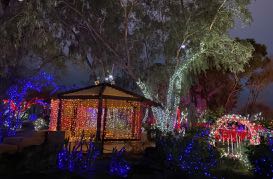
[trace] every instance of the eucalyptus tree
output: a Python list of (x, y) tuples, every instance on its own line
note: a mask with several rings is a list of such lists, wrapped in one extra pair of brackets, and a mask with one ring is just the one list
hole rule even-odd
[(0, 12), (0, 93), (2, 98), (5, 92), (11, 85), (15, 85), (19, 79), (26, 79), (39, 74), (39, 72), (43, 71), (45, 67), (51, 67), (49, 68), (59, 67), (64, 64), (64, 54), (62, 53), (62, 49), (55, 37), (56, 34), (51, 30), (53, 22), (49, 19), (47, 8), (42, 6), (40, 1), (28, 1), (6, 0), (1, 1)]
[[(235, 74), (244, 70), (244, 67), (250, 58), (253, 50), (252, 46), (246, 42), (239, 42), (232, 39), (227, 35), (228, 30), (233, 27), (235, 18), (240, 18), (245, 22), (249, 22), (251, 18), (246, 8), (249, 1), (216, 1), (211, 0), (207, 1), (187, 1), (187, 3), (181, 3), (179, 8), (174, 0), (169, 7), (174, 7), (166, 15), (170, 19), (167, 23), (171, 24), (166, 45), (170, 48), (172, 63), (176, 63), (174, 69), (171, 74), (167, 92), (167, 99), (163, 110), (154, 109), (156, 116), (162, 121), (161, 128), (167, 130), (172, 130), (175, 120), (175, 110), (179, 105), (181, 95), (185, 95), (195, 80), (195, 76), (211, 68), (214, 68), (218, 70), (228, 71)], [(149, 90), (148, 85), (143, 82), (139, 82), (140, 85), (146, 95), (151, 97), (153, 96)], [(168, 129), (166, 126), (172, 126)]]
[[(38, 67), (43, 68), (43, 64), (64, 62), (64, 59), (73, 60), (90, 66), (90, 75), (100, 76), (112, 70), (113, 65), (116, 73), (122, 73), (122, 76), (129, 79), (137, 84), (145, 96), (162, 103), (163, 108), (153, 109), (154, 114), (158, 120), (159, 127), (165, 131), (172, 130), (175, 120), (175, 111), (180, 102), (180, 97), (186, 94), (195, 80), (195, 76), (209, 69), (214, 68), (236, 73), (242, 71), (252, 53), (252, 47), (249, 43), (236, 41), (228, 36), (228, 30), (233, 27), (235, 18), (240, 18), (245, 22), (250, 22), (251, 16), (247, 9), (250, 0), (124, 0), (50, 0), (46, 1), (38, 0), (16, 2), (11, 11), (4, 11), (0, 21), (1, 44), (0, 54), (8, 64), (13, 62), (18, 63), (22, 61), (22, 57), (33, 54), (40, 59)], [(4, 48), (2, 44), (8, 44)]]
[(244, 106), (244, 115), (252, 114), (253, 110), (249, 110), (247, 106), (253, 106), (256, 102), (257, 98), (264, 88), (268, 87), (272, 81), (272, 61), (267, 55), (266, 46), (261, 44), (256, 43), (254, 39), (248, 39), (244, 40), (236, 39), (239, 41), (246, 41), (252, 44), (255, 50), (253, 52), (252, 57), (249, 61), (244, 68), (244, 72), (234, 74), (227, 71), (220, 71), (213, 69), (208, 70), (204, 73), (198, 74), (198, 80), (191, 88), (191, 92), (194, 93), (195, 101), (199, 102), (202, 101), (202, 105), (207, 107), (209, 109), (215, 111), (219, 108), (223, 108), (226, 113), (239, 108), (237, 105), (240, 93), (244, 90), (249, 90), (250, 93), (246, 102), (243, 106)]

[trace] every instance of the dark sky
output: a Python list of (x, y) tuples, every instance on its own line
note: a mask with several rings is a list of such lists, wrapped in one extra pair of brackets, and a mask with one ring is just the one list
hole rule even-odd
[(250, 6), (249, 7), (250, 10), (252, 14), (253, 20), (253, 22), (248, 26), (244, 26), (240, 23), (239, 22), (237, 23), (235, 28), (230, 31), (231, 36), (235, 37), (246, 38), (251, 38), (255, 39), (258, 43), (264, 44), (267, 46), (269, 55), (273, 57), (273, 0), (254, 0)]

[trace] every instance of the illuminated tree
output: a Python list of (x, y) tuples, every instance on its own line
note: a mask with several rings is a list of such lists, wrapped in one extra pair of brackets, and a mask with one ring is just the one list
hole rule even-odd
[(42, 98), (38, 98), (37, 94), (34, 96), (30, 95), (33, 93), (41, 93), (46, 90), (50, 90), (51, 93), (55, 93), (58, 87), (53, 80), (54, 80), (52, 76), (45, 73), (40, 73), (39, 75), (28, 79), (21, 80), (19, 81), (8, 89), (7, 94), (8, 98), (3, 100), (3, 111), (1, 115), (1, 123), (0, 128), (6, 129), (6, 135), (11, 136), (16, 135), (16, 130), (22, 128), (22, 119), (28, 109), (29, 109), (34, 105), (40, 105), (44, 107), (48, 107), (46, 101)]
[[(56, 62), (53, 57), (64, 56), (68, 59), (73, 59), (89, 66), (91, 71), (90, 75), (93, 79), (97, 76), (103, 76), (108, 71), (127, 80), (137, 84), (146, 97), (159, 101), (163, 104), (163, 109), (153, 109), (154, 114), (158, 120), (158, 126), (163, 130), (172, 130), (175, 120), (175, 112), (180, 103), (180, 97), (186, 94), (195, 80), (198, 74), (212, 68), (225, 70), (234, 73), (241, 72), (253, 52), (250, 43), (236, 41), (228, 36), (228, 30), (233, 27), (235, 18), (240, 18), (245, 22), (249, 22), (251, 18), (247, 8), (250, 0), (239, 1), (235, 0), (192, 0), (188, 1), (174, 0), (147, 1), (143, 0), (103, 0), (87, 1), (55, 0), (53, 1), (25, 1), (18, 3), (10, 13), (5, 12), (4, 24), (0, 30), (5, 34), (0, 40), (1, 44), (7, 44), (18, 53), (11, 53), (5, 55), (5, 59), (13, 59), (18, 62), (18, 54), (26, 56), (31, 52), (47, 63), (51, 59)], [(191, 103), (188, 108), (191, 115), (193, 112)], [(7, 33), (10, 28), (15, 34)], [(0, 54), (8, 53), (3, 50)], [(13, 41), (9, 39), (21, 39)], [(32, 49), (27, 51), (23, 49)]]
[[(161, 121), (167, 121), (163, 125), (167, 126), (166, 123), (170, 126), (174, 126), (175, 110), (179, 105), (180, 101), (180, 96), (186, 93), (195, 79), (194, 76), (211, 68), (219, 70), (229, 71), (231, 73), (236, 73), (244, 71), (244, 66), (248, 61), (251, 56), (252, 48), (250, 44), (246, 43), (241, 43), (229, 38), (226, 34), (227, 29), (231, 28), (233, 24), (232, 16), (236, 15), (233, 11), (240, 12), (240, 10), (234, 7), (230, 8), (228, 1), (217, 2), (209, 2), (213, 4), (208, 3), (211, 7), (212, 4), (218, 7), (210, 12), (203, 12), (199, 9), (202, 3), (197, 5), (194, 3), (190, 5), (196, 5), (195, 8), (189, 10), (188, 21), (182, 21), (183, 25), (187, 27), (180, 37), (181, 39), (181, 45), (177, 51), (176, 60), (178, 61), (174, 71), (171, 76), (168, 88), (166, 107), (162, 113), (155, 109), (155, 113), (158, 113), (157, 117), (163, 116)], [(144, 89), (145, 85), (142, 84), (143, 89), (146, 90), (144, 94), (150, 93), (148, 88)], [(215, 16), (206, 16), (211, 13)], [(180, 56), (181, 51), (184, 51), (184, 54)], [(195, 17), (196, 13), (201, 16)], [(185, 43), (189, 43), (186, 48)], [(242, 3), (238, 6), (242, 7)], [(180, 29), (175, 29), (179, 32)], [(207, 20), (201, 18), (203, 17)], [(205, 3), (203, 7), (204, 9)]]

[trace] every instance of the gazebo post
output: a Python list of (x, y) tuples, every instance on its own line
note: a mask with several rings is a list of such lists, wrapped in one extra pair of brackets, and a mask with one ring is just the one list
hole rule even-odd
[(142, 131), (141, 127), (143, 116), (142, 117), (143, 112), (141, 112), (145, 109), (144, 108), (142, 105), (141, 103), (138, 109), (138, 113), (137, 118), (138, 116), (137, 121), (137, 127), (138, 125), (137, 135), (138, 139), (141, 139), (142, 135), (141, 137), (141, 131)]
[(102, 111), (102, 106), (103, 108), (102, 103), (103, 100), (102, 97), (99, 97), (98, 111), (97, 118), (97, 127), (96, 136), (96, 140), (99, 141), (101, 140), (101, 135), (100, 137), (101, 133), (101, 125)]
[(136, 116), (136, 111), (134, 106), (133, 108), (132, 121), (132, 136), (134, 139), (135, 135), (135, 131), (136, 119), (137, 121)]
[(102, 140), (101, 139), (101, 127), (102, 113), (103, 103), (103, 99), (102, 95), (106, 87), (104, 84), (100, 90), (98, 97), (99, 101), (98, 106), (97, 124), (96, 139), (98, 141)]
[(58, 106), (58, 110), (57, 125), (57, 131), (60, 131), (61, 129), (61, 120), (62, 106), (62, 100), (63, 99), (59, 98), (60, 101)]
[(102, 144), (100, 145), (102, 145), (101, 149), (101, 153), (103, 153), (104, 142), (105, 136), (106, 121), (107, 117), (108, 108), (107, 107), (107, 103), (105, 99), (105, 109), (104, 113), (103, 126), (102, 140)]

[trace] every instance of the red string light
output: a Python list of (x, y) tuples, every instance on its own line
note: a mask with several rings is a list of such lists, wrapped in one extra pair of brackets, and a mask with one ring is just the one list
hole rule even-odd
[[(102, 120), (104, 118), (105, 112), (107, 107), (107, 110), (105, 136), (106, 139), (139, 139), (141, 131), (141, 102), (131, 102), (120, 100), (108, 100), (103, 100)], [(78, 99), (62, 99), (61, 122), (61, 130), (66, 132), (66, 136), (73, 140), (77, 140), (81, 135), (84, 130), (86, 139), (96, 134), (97, 127), (98, 99), (86, 99), (82, 100)], [(53, 131), (57, 129), (57, 122), (59, 107), (59, 100), (51, 100), (51, 119), (49, 128)], [(103, 131), (103, 128), (100, 130)], [(101, 126), (103, 127), (103, 123)]]

